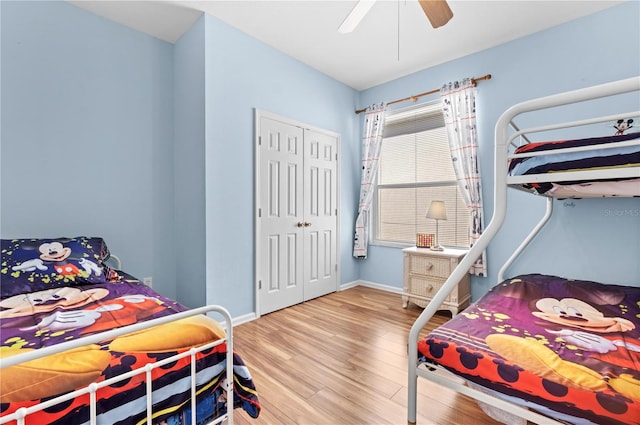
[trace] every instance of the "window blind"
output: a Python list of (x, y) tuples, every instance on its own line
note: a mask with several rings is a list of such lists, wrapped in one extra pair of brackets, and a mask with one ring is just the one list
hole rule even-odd
[(444, 127), (444, 119), (439, 101), (424, 104), (396, 110), (390, 113), (385, 120), (385, 124), (383, 136), (385, 138), (406, 134), (410, 134)]
[(426, 218), (426, 213), (432, 200), (441, 200), (445, 202), (448, 220), (439, 222), (439, 243), (443, 245), (469, 247), (468, 227), (469, 223), (469, 211), (464, 202), (459, 191), (449, 149), (448, 140), (441, 111), (438, 103), (436, 108), (433, 104), (420, 108), (409, 108), (399, 112), (399, 118), (391, 114), (385, 123), (385, 135), (382, 145), (378, 175), (376, 198), (374, 238), (378, 241), (384, 241), (415, 244), (416, 233), (437, 233), (435, 220)]

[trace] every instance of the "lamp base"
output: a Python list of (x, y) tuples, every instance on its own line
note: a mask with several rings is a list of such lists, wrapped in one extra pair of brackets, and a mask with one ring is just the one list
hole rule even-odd
[(430, 250), (435, 251), (442, 251), (445, 249), (441, 246), (437, 245), (430, 247)]

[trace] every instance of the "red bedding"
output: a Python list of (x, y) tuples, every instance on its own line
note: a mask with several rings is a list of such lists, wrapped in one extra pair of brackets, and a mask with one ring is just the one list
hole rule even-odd
[(434, 362), (484, 387), (550, 410), (552, 416), (582, 418), (597, 424), (640, 424), (640, 288), (612, 285), (540, 275), (525, 275), (503, 282), (446, 324), (438, 328), (418, 344), (420, 361)]

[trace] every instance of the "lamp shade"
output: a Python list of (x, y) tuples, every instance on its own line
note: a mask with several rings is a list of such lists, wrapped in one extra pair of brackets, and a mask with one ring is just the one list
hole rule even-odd
[(446, 210), (444, 201), (432, 201), (426, 215), (427, 218), (439, 220), (447, 220)]

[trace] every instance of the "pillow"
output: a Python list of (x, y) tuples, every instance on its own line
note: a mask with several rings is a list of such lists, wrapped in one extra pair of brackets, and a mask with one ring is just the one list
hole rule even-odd
[(1, 239), (0, 288), (0, 294), (2, 298), (30, 292), (38, 291), (58, 286), (67, 286), (108, 282), (111, 271), (105, 264), (110, 255), (108, 248), (102, 238), (88, 237), (77, 237), (75, 238), (40, 239)]

